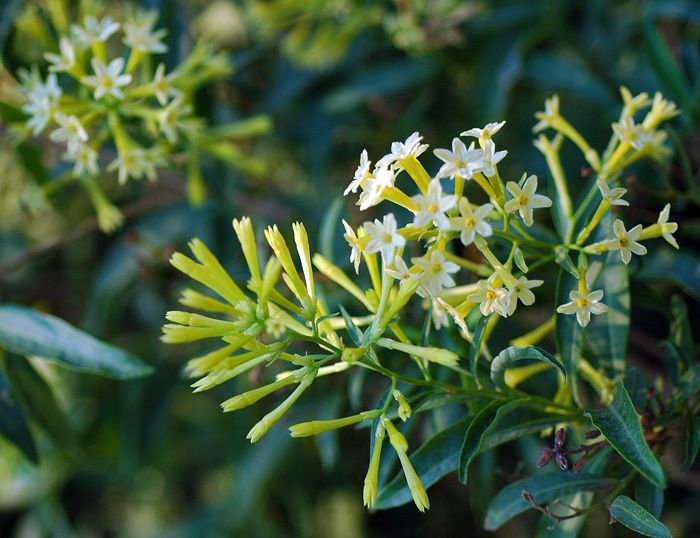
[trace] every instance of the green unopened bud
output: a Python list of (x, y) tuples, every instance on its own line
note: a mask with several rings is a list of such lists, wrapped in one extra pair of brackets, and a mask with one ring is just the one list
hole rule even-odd
[(338, 419), (313, 421), (295, 424), (289, 428), (292, 437), (305, 437), (315, 435), (329, 431), (335, 430), (340, 428), (376, 418), (381, 414), (381, 410), (366, 411), (350, 416)]
[(425, 359), (445, 366), (452, 367), (456, 366), (459, 360), (459, 356), (453, 352), (442, 348), (415, 346), (416, 345), (407, 344), (386, 338), (379, 338), (376, 343), (380, 346), (389, 349), (401, 351), (411, 355)]
[(364, 481), (363, 494), (363, 502), (366, 507), (371, 508), (375, 505), (378, 489), (378, 474), (382, 447), (385, 437), (385, 429), (382, 422), (380, 422), (375, 433), (375, 440), (367, 473)]
[(404, 422), (411, 416), (412, 410), (410, 405), (402, 393), (397, 389), (395, 389), (392, 394), (399, 406), (398, 409), (398, 415), (400, 419)]
[(364, 348), (347, 347), (343, 349), (342, 356), (342, 360), (349, 363), (353, 363), (357, 361), (368, 351)]

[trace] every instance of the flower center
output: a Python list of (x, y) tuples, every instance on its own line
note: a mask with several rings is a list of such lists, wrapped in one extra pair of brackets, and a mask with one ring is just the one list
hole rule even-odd
[(528, 204), (528, 197), (523, 195), (521, 195), (517, 197), (517, 201), (520, 206), (527, 206)]
[(438, 204), (434, 203), (432, 203), (427, 206), (427, 212), (431, 214), (437, 213), (439, 211), (439, 207)]

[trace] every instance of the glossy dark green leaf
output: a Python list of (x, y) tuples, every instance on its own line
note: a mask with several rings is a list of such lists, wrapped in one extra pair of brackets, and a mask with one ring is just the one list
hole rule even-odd
[[(557, 313), (555, 331), (557, 352), (567, 374), (568, 383), (575, 400), (579, 401), (578, 394), (577, 373), (582, 351), (582, 328), (578, 323), (575, 315)], [(560, 305), (569, 302), (569, 293), (577, 288), (577, 279), (563, 269), (560, 269), (556, 289), (556, 304)]]
[(632, 366), (627, 369), (625, 374), (624, 385), (636, 410), (642, 411), (646, 399), (648, 387), (646, 379), (641, 370), (635, 366)]
[(696, 301), (700, 301), (700, 258), (696, 253), (686, 250), (676, 250), (668, 246), (661, 246), (651, 250), (648, 255), (644, 256), (642, 265), (639, 271), (635, 273), (634, 278), (650, 282), (669, 282), (678, 286), (692, 296)]
[(667, 527), (656, 519), (655, 517), (634, 501), (628, 497), (622, 495), (615, 498), (609, 508), (611, 517), (626, 527), (640, 534), (656, 538), (671, 538), (671, 534)]
[(22, 0), (5, 0), (0, 7), (0, 50), (3, 50), (5, 45), (6, 40), (9, 34), (13, 23), (16, 19), (16, 12), (22, 4)]
[(695, 348), (695, 344), (693, 338), (692, 330), (688, 316), (687, 307), (681, 297), (677, 296), (673, 296), (671, 300), (671, 318), (669, 338), (679, 351), (683, 360), (683, 371), (688, 369), (694, 364)]
[(660, 518), (662, 512), (664, 501), (664, 491), (651, 483), (643, 477), (638, 477), (635, 481), (635, 501), (656, 518)]
[(576, 473), (556, 471), (549, 473), (534, 475), (506, 486), (490, 502), (485, 519), (484, 525), (486, 530), (491, 531), (496, 530), (513, 518), (531, 508), (522, 496), (522, 491), (528, 491), (538, 503), (544, 504), (581, 491), (593, 491), (615, 485), (618, 481), (584, 473)]
[[(469, 350), (469, 357), (470, 369), (475, 383), (479, 383), (479, 379), (478, 368), (482, 342), (489, 316), (480, 316), (475, 324), (473, 331), (473, 338)], [(478, 308), (473, 309), (475, 310), (480, 313)]]
[(566, 373), (562, 364), (548, 352), (536, 346), (519, 347), (511, 346), (499, 353), (491, 362), (491, 378), (495, 385), (500, 388), (506, 388), (504, 380), (505, 371), (516, 363), (523, 360), (534, 360), (546, 362), (559, 369), (565, 377)]
[(694, 464), (700, 449), (700, 417), (696, 416), (692, 416), (689, 420), (686, 436), (685, 451), (685, 458), (681, 468), (682, 471), (687, 472)]
[(38, 456), (32, 435), (29, 429), (24, 412), (14, 396), (10, 385), (2, 368), (0, 368), (0, 435), (15, 445), (32, 461), (37, 462)]
[(645, 440), (640, 421), (640, 417), (635, 410), (630, 398), (622, 383), (619, 382), (615, 385), (612, 404), (607, 408), (586, 413), (591, 419), (595, 427), (599, 429), (615, 450), (629, 463), (654, 485), (665, 489), (666, 481), (663, 470)]
[(604, 296), (603, 302), (608, 306), (608, 312), (603, 315), (592, 316), (591, 321), (586, 330), (586, 341), (599, 361), (597, 365), (613, 378), (624, 373), (626, 364), (628, 342), (630, 322), (630, 307), (631, 303), (629, 285), (628, 268), (622, 261), (618, 252), (611, 251), (607, 255), (591, 288), (603, 290)]
[(153, 369), (136, 357), (118, 348), (100, 341), (92, 336), (77, 329), (61, 319), (20, 305), (5, 304), (0, 306), (0, 344), (10, 350), (22, 355), (36, 356), (54, 361), (59, 364), (83, 372), (88, 372), (118, 379), (129, 379), (142, 377), (151, 373)]
[(355, 345), (361, 346), (364, 336), (363, 332), (359, 329), (353, 321), (351, 317), (342, 305), (339, 305), (339, 309), (344, 320), (346, 325), (346, 329), (351, 338)]
[(4, 364), (5, 374), (10, 383), (13, 392), (33, 421), (37, 424), (56, 441), (62, 444), (69, 442), (72, 434), (72, 427), (55, 398), (53, 391), (46, 381), (29, 362), (26, 358), (10, 353), (5, 357)]

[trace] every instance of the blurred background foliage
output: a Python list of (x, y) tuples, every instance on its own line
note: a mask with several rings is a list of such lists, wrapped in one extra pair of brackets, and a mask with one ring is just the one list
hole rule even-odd
[[(361, 506), (361, 483), (368, 455), (364, 430), (325, 434), (315, 439), (294, 442), (280, 426), (252, 449), (243, 436), (254, 420), (250, 412), (222, 415), (218, 403), (245, 381), (193, 396), (182, 372), (182, 363), (198, 349), (164, 347), (157, 338), (165, 311), (172, 308), (184, 283), (166, 261), (194, 235), (206, 242), (236, 277), (245, 274), (242, 256), (235, 250), (230, 221), (243, 214), (253, 216), (256, 227), (302, 219), (315, 237), (318, 250), (347, 266), (339, 218), (359, 218), (339, 195), (351, 177), (362, 148), (377, 156), (416, 129), (434, 146), (443, 146), (464, 129), (507, 118), (498, 146), (510, 150), (504, 176), (522, 169), (545, 175), (545, 162), (532, 144), (533, 114), (549, 94), (559, 93), (566, 116), (599, 149), (619, 111), (619, 85), (628, 86), (633, 93), (661, 91), (682, 109), (670, 132), (676, 155), (666, 167), (640, 165), (628, 182), (635, 222), (651, 223), (668, 200), (679, 225), (680, 253), (659, 248), (634, 269), (630, 361), (651, 372), (660, 364), (658, 340), (666, 336), (669, 294), (682, 293), (694, 328), (698, 326), (700, 206), (700, 6), (694, 1), (539, 0), (535, 1), (382, 0), (143, 0), (140, 5), (160, 10), (160, 26), (168, 30), (168, 66), (176, 65), (200, 36), (228, 54), (234, 75), (200, 90), (196, 102), (197, 113), (214, 125), (259, 113), (272, 116), (274, 131), (249, 143), (245, 150), (266, 166), (264, 172), (252, 174), (214, 161), (204, 168), (211, 198), (197, 209), (187, 203), (185, 180), (177, 170), (163, 174), (156, 183), (129, 185), (117, 194), (128, 221), (115, 235), (99, 234), (86, 200), (75, 191), (44, 195), (59, 170), (38, 164), (53, 148), (41, 139), (15, 145), (3, 126), (0, 141), (0, 300), (34, 307), (61, 317), (93, 335), (129, 350), (153, 366), (154, 375), (134, 382), (111, 381), (38, 362), (34, 366), (48, 386), (45, 405), (54, 413), (48, 422), (30, 416), (41, 464), (33, 464), (0, 438), (0, 535), (13, 536), (479, 536), (485, 502), (507, 481), (536, 460), (537, 438), (506, 446), (496, 467), (492, 454), (482, 455), (466, 491), (452, 476), (431, 490), (432, 511), (422, 516), (412, 506), (368, 515)], [(52, 0), (5, 0), (0, 7), (1, 101), (13, 101), (17, 69), (40, 61), (43, 46), (20, 32), (28, 14), (56, 3)], [(695, 512), (700, 508), (700, 470), (673, 478), (664, 518), (680, 537), (700, 534)], [(362, 380), (323, 393), (316, 391), (296, 408), (290, 422), (319, 412), (336, 417), (344, 401), (357, 397)], [(589, 517), (583, 535), (603, 537), (625, 532), (607, 525), (606, 513)], [(503, 536), (531, 536), (536, 515), (521, 517), (500, 531)], [(586, 181), (585, 161), (572, 148), (563, 160), (573, 164), (568, 176)], [(128, 2), (104, 2), (108, 14), (119, 20)], [(666, 280), (668, 286), (648, 286), (650, 279)]]

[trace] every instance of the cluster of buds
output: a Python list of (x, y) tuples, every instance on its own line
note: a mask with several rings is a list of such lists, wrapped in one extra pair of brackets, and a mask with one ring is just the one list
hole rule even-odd
[[(96, 210), (100, 228), (110, 232), (121, 225), (123, 216), (94, 180), (103, 172), (116, 172), (120, 185), (130, 180), (156, 180), (159, 170), (187, 160), (188, 195), (192, 203), (199, 204), (206, 198), (201, 167), (201, 155), (205, 153), (250, 171), (260, 171), (261, 163), (242, 155), (235, 139), (261, 133), (269, 128), (268, 119), (261, 117), (242, 123), (209, 127), (196, 115), (192, 104), (194, 92), (204, 84), (231, 75), (229, 59), (203, 42), (197, 42), (189, 55), (170, 72), (164, 63), (156, 60), (169, 50), (163, 40), (167, 31), (155, 29), (158, 16), (156, 11), (136, 11), (124, 23), (86, 13), (79, 24), (70, 24), (53, 9), (50, 13), (58, 38), (44, 55), (49, 73), (43, 76), (38, 65), (19, 70), (19, 107), (25, 118), (10, 125), (19, 140), (48, 134), (49, 140), (65, 148), (61, 158), (72, 165), (70, 176), (83, 184)], [(22, 28), (32, 28), (31, 19), (41, 15), (32, 12), (23, 18)]]

